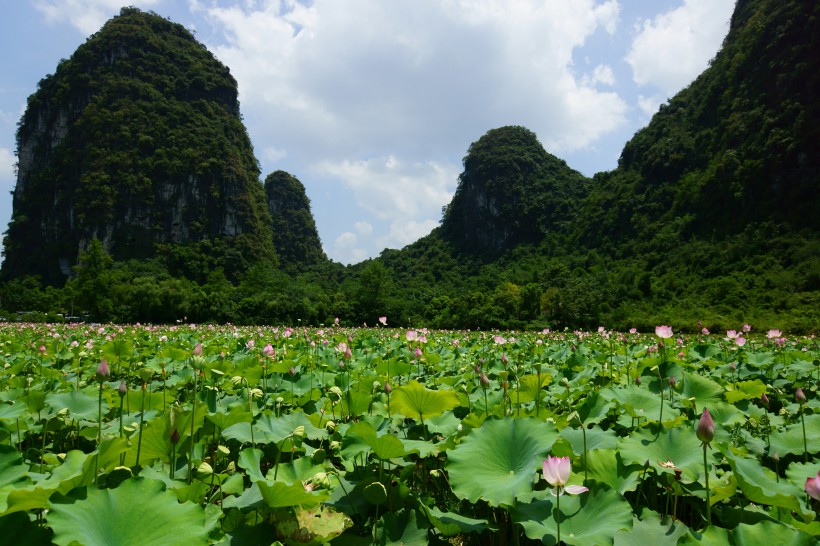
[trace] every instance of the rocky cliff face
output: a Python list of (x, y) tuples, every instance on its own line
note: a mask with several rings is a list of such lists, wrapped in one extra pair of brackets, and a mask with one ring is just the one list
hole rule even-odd
[(240, 120), (236, 83), (225, 66), (215, 59), (184, 27), (135, 8), (125, 8), (42, 81), (30, 99), (17, 133), (18, 177), (13, 199), (13, 215), (5, 240), (4, 277), (39, 274), (47, 283), (61, 284), (90, 240), (98, 237), (115, 259), (154, 257), (158, 243), (166, 248), (219, 240), (219, 247), (249, 254), (248, 258), (275, 257), (271, 241), (270, 224), (257, 164), (246, 130)]
[(298, 179), (284, 171), (277, 171), (267, 176), (264, 184), (268, 207), (272, 220), (273, 243), (280, 260), (280, 264), (285, 267), (316, 264), (327, 260), (321, 244), (304, 187)]
[(565, 227), (586, 191), (588, 179), (568, 167), (565, 162), (547, 153), (533, 132), (521, 126), (508, 126), (491, 130), (471, 145), (463, 161), (464, 165), (455, 196), (445, 211), (442, 226), (444, 236), (464, 249), (481, 253), (496, 254), (522, 243), (537, 243), (549, 232)]

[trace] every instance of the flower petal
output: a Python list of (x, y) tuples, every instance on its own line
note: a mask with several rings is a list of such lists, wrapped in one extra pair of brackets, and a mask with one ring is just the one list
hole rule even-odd
[(565, 486), (564, 490), (569, 494), (573, 495), (577, 495), (589, 491), (587, 487), (576, 485)]

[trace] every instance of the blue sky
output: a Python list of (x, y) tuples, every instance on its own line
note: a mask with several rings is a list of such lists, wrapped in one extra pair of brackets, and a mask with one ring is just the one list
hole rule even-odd
[(658, 106), (690, 83), (713, 59), (727, 31), (735, 0), (315, 0), (311, 1), (273, 0), (0, 0), (3, 15), (0, 25), (0, 221), (4, 231), (11, 215), (16, 125), (36, 84), (126, 4), (153, 11), (187, 27), (227, 66), (238, 81), (242, 114), (264, 175), (282, 168), (304, 183), (325, 251), (335, 261), (354, 263), (379, 254), (385, 248), (401, 248), (427, 233), (440, 222), (441, 208), (451, 200), (468, 146), (490, 129), (505, 125), (524, 125), (535, 132), (546, 149), (586, 175), (613, 169), (625, 142), (650, 119)]

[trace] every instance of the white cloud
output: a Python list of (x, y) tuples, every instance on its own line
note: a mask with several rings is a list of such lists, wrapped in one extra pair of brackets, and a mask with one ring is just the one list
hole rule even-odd
[(46, 22), (50, 25), (57, 25), (67, 23), (76, 28), (86, 35), (96, 33), (104, 23), (113, 16), (117, 14), (123, 5), (129, 5), (142, 8), (150, 8), (156, 6), (159, 0), (130, 0), (125, 4), (120, 0), (36, 0), (32, 3), (36, 9), (44, 15)]
[(377, 238), (377, 242), (381, 248), (391, 248), (400, 249), (410, 244), (427, 235), (438, 225), (438, 221), (430, 219), (421, 221), (409, 219), (405, 220), (396, 220), (390, 223), (389, 231), (386, 235)]
[(8, 192), (13, 190), (16, 184), (15, 168), (16, 158), (12, 151), (4, 147), (0, 147), (0, 192), (4, 195), (8, 195)]
[(288, 155), (286, 150), (277, 148), (273, 146), (268, 146), (263, 151), (264, 158), (271, 163), (276, 163), (283, 159)]
[(652, 85), (666, 92), (668, 96), (686, 86), (707, 67), (709, 61), (718, 49), (727, 31), (735, 0), (684, 0), (683, 5), (649, 20), (644, 20), (639, 29), (625, 60), (632, 66), (633, 80), (640, 86)]
[(329, 253), (326, 248), (326, 253), (334, 260), (347, 264), (360, 262), (367, 257), (367, 251), (360, 246), (357, 235), (351, 232), (344, 232), (338, 236), (334, 242), (333, 248)]
[(647, 96), (639, 95), (637, 101), (639, 108), (648, 119), (658, 111), (660, 106), (664, 101), (664, 99), (658, 95)]

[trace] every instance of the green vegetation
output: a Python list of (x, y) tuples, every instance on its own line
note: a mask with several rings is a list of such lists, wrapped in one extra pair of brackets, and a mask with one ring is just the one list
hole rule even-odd
[[(820, 324), (820, 172), (818, 96), (820, 79), (817, 23), (820, 19), (820, 4), (800, 1), (740, 0), (722, 49), (699, 78), (667, 103), (625, 146), (617, 169), (586, 178), (546, 152), (530, 129), (516, 126), (491, 129), (468, 148), (455, 197), (444, 210), (441, 227), (407, 247), (347, 268), (329, 261), (322, 253), (304, 189), (295, 176), (279, 171), (268, 176), (263, 187), (235, 102), (235, 84), (225, 69), (199, 45), (179, 55), (184, 69), (174, 74), (156, 68), (166, 49), (193, 42), (185, 30), (160, 18), (127, 9), (40, 84), (20, 125), (18, 144), (32, 156), (15, 192), (15, 213), (6, 238), (5, 284), (0, 287), (0, 307), (8, 314), (23, 311), (29, 319), (55, 318), (55, 314), (129, 322), (231, 322), (237, 324), (329, 324), (339, 317), (347, 325), (372, 324), (387, 314), (392, 325), (471, 329), (628, 328), (670, 323), (686, 331), (728, 329), (742, 321), (792, 332), (815, 332)], [(42, 106), (50, 102), (87, 105), (66, 140), (84, 146), (47, 148), (44, 135), (34, 132), (39, 116), (59, 114)], [(183, 207), (183, 217), (170, 212), (191, 196), (181, 172), (208, 182), (197, 191), (210, 195), (206, 208)], [(158, 45), (141, 48), (139, 65), (127, 64), (119, 49), (94, 48), (113, 39)], [(230, 196), (243, 229), (232, 237), (219, 232), (222, 204)], [(92, 51), (112, 52), (100, 79), (91, 79), (82, 68)], [(117, 220), (142, 215), (153, 218), (158, 239), (147, 236), (138, 223)], [(182, 185), (174, 198), (161, 203), (155, 191), (170, 180)], [(64, 234), (72, 240), (43, 239), (35, 227), (54, 218), (52, 233)], [(73, 216), (60, 216), (68, 197), (77, 201)], [(54, 269), (60, 262), (76, 275), (68, 281)], [(67, 191), (42, 199), (53, 182)], [(167, 233), (190, 232), (189, 240), (170, 240)], [(246, 190), (235, 192), (225, 184), (240, 179)], [(106, 100), (118, 88), (128, 101)], [(140, 66), (139, 77), (115, 71)], [(184, 130), (186, 141), (168, 137)], [(129, 138), (117, 138), (118, 132), (133, 131)], [(106, 93), (90, 94), (92, 88), (109, 89)], [(94, 131), (107, 137), (93, 140)]]
[(33, 545), (185, 544), (364, 545), (381, 544), (494, 544), (599, 546), (617, 544), (816, 544), (820, 534), (820, 404), (817, 397), (820, 349), (815, 338), (751, 332), (748, 326), (724, 335), (681, 335), (662, 325), (649, 334), (600, 331), (501, 333), (329, 327), (320, 329), (284, 327), (0, 324), (5, 365), (0, 370), (0, 530), (6, 540)]

